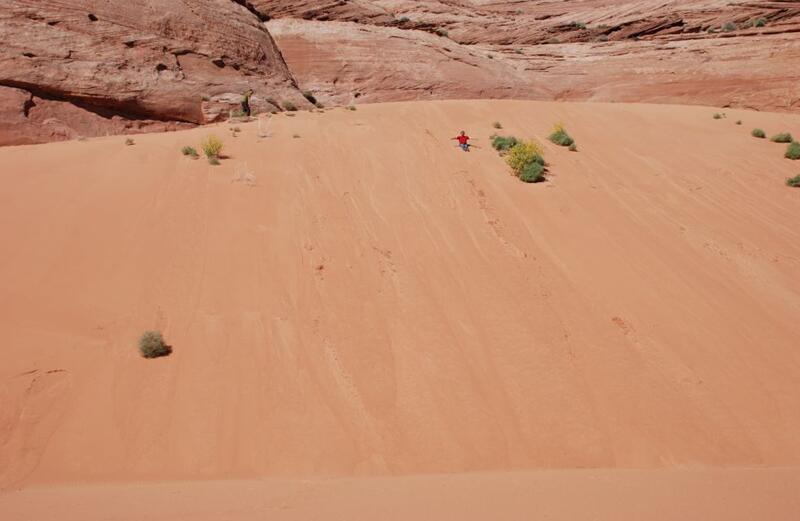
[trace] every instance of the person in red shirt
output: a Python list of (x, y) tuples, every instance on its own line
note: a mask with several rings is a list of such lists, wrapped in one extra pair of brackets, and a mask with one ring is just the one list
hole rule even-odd
[(451, 139), (458, 140), (459, 146), (463, 151), (468, 152), (470, 146), (468, 142), (470, 137), (465, 134), (465, 131), (462, 130), (458, 136)]

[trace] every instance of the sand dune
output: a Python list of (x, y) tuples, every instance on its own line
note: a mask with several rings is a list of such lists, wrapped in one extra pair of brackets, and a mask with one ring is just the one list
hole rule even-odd
[[(0, 332), (3, 342), (0, 373), (0, 483), (7, 490), (81, 483), (344, 477), (368, 480), (382, 476), (577, 468), (652, 469), (645, 474), (669, 482), (685, 468), (793, 467), (768, 479), (797, 485), (800, 461), (800, 227), (800, 191), (783, 185), (800, 167), (782, 157), (784, 146), (749, 137), (750, 128), (800, 133), (800, 116), (729, 110), (725, 120), (711, 119), (716, 109), (697, 107), (495, 101), (386, 104), (273, 117), (265, 139), (252, 122), (234, 139), (225, 125), (137, 137), (132, 147), (119, 137), (0, 149), (3, 189), (0, 193)], [(546, 184), (526, 185), (513, 178), (488, 142), (492, 121), (502, 121), (506, 133), (543, 140), (553, 175)], [(228, 156), (218, 168), (180, 156), (180, 148), (213, 133), (224, 138)], [(138, 334), (155, 327), (175, 349), (167, 359), (143, 360), (135, 349)], [(544, 141), (555, 121), (563, 121), (579, 144), (575, 154)], [(737, 470), (733, 497), (750, 490), (769, 504), (769, 493), (749, 488), (762, 474)], [(36, 502), (36, 490), (0, 496), (0, 517), (27, 501)], [(480, 147), (465, 155), (448, 139), (463, 127)], [(788, 519), (797, 506), (784, 501), (770, 519)]]

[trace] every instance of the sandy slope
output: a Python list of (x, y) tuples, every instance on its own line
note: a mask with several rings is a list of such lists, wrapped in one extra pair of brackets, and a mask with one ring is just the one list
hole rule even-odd
[[(139, 137), (131, 147), (121, 137), (1, 149), (0, 255), (0, 484), (8, 488), (88, 482), (389, 475), (561, 468), (796, 467), (769, 479), (797, 484), (800, 459), (800, 228), (800, 191), (784, 187), (783, 178), (800, 173), (800, 166), (782, 158), (784, 147), (748, 136), (753, 126), (800, 135), (798, 116), (728, 110), (728, 119), (712, 120), (713, 109), (697, 107), (511, 102), (392, 103), (274, 118), (268, 127), (273, 136), (259, 140), (257, 124), (246, 124), (236, 139), (223, 126)], [(563, 120), (581, 147), (577, 154), (545, 144), (553, 175), (549, 183), (528, 186), (511, 177), (486, 140), (496, 119), (515, 135), (544, 138), (553, 122)], [(218, 168), (180, 156), (179, 148), (214, 132), (224, 137), (230, 157)], [(175, 351), (169, 358), (149, 361), (138, 357), (135, 339), (146, 328), (160, 328)], [(482, 147), (464, 155), (447, 139), (464, 127)], [(738, 490), (752, 491), (761, 474), (737, 471)], [(12, 508), (30, 494), (0, 497), (0, 513)], [(236, 181), (246, 169), (256, 177), (256, 187)]]

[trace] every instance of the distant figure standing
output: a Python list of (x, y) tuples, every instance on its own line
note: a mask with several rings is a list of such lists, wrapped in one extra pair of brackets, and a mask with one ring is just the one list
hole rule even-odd
[(253, 89), (248, 89), (244, 94), (242, 98), (241, 105), (241, 109), (244, 114), (248, 117), (252, 116), (251, 115), (250, 99), (253, 93)]
[(460, 148), (467, 153), (469, 150), (469, 141), (470, 137), (466, 135), (465, 131), (462, 130), (458, 136), (451, 139), (457, 140)]

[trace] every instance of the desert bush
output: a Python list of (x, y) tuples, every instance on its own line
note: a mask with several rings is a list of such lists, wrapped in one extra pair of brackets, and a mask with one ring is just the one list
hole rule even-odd
[(780, 133), (771, 137), (770, 140), (777, 143), (790, 143), (794, 141), (793, 136), (789, 133)]
[(351, 104), (346, 107), (346, 109), (351, 111), (355, 111), (357, 110), (355, 106)]
[(293, 102), (289, 101), (284, 101), (282, 105), (285, 110), (291, 112), (297, 111), (297, 107)]
[(503, 127), (501, 123), (499, 122), (494, 122), (492, 126), (496, 129), (502, 129)]
[(531, 162), (523, 167), (523, 168), (519, 175), (520, 180), (527, 183), (535, 183), (545, 181), (545, 167), (538, 162)]
[(303, 91), (303, 95), (311, 104), (316, 105), (317, 101), (312, 92), (307, 90), (308, 91)]
[(230, 118), (243, 118), (247, 116), (247, 115), (243, 110), (239, 109), (234, 109), (229, 112)]
[(184, 146), (181, 151), (184, 156), (189, 156), (195, 158), (199, 157), (197, 152), (193, 147), (189, 146)]
[(296, 139), (301, 137), (300, 135), (295, 133), (292, 137)]
[(728, 22), (722, 26), (722, 31), (725, 32), (729, 32), (734, 31), (738, 28), (736, 24), (732, 22)]
[(786, 182), (787, 186), (794, 187), (800, 187), (800, 175), (791, 178), (787, 178)]
[(506, 151), (510, 149), (519, 143), (519, 141), (516, 137), (512, 136), (503, 136), (493, 135), (491, 137), (492, 141), (491, 143), (493, 148), (501, 152)]
[(569, 145), (568, 150), (572, 152), (576, 152), (577, 151), (577, 147), (575, 143), (571, 143), (573, 144)]
[(223, 148), (223, 143), (217, 136), (213, 135), (208, 135), (201, 143), (201, 147), (203, 151), (207, 158), (211, 159), (213, 158), (218, 159), (219, 155)]
[(788, 145), (785, 153), (785, 157), (792, 160), (800, 160), (800, 142), (794, 141)]
[(402, 24), (404, 24), (410, 22), (410, 18), (404, 16), (400, 18), (399, 18), (398, 22)]
[(758, 138), (763, 139), (766, 137), (765, 131), (759, 128), (756, 128), (751, 131), (751, 135), (754, 137)]
[(742, 121), (740, 120), (738, 120), (734, 123), (737, 125), (742, 125)]
[(529, 141), (525, 142), (520, 142), (513, 146), (506, 157), (506, 162), (518, 177), (521, 174), (525, 167), (533, 163), (536, 163), (544, 166), (543, 150), (540, 144), (535, 141)]
[(127, 146), (131, 146), (135, 144), (135, 141), (131, 138), (127, 138), (125, 141), (125, 145)]
[(718, 120), (723, 118), (723, 115), (719, 113), (714, 113), (713, 115), (713, 119)]
[(208, 159), (208, 163), (211, 165), (216, 166), (220, 165), (220, 162), (218, 158), (216, 157), (211, 157), (209, 158)]
[(575, 21), (577, 22), (572, 22), (571, 24), (573, 28), (582, 30), (586, 29), (586, 25), (584, 23)]
[(549, 140), (555, 144), (568, 147), (574, 144), (574, 139), (567, 133), (562, 124), (556, 124), (553, 129), (551, 133), (548, 137)]
[(146, 358), (155, 358), (169, 355), (173, 349), (164, 342), (162, 335), (159, 331), (146, 331), (141, 336), (138, 343), (141, 355)]
[(767, 20), (765, 18), (761, 17), (756, 19), (751, 22), (754, 27), (759, 27), (757, 28), (763, 27), (767, 24)]

